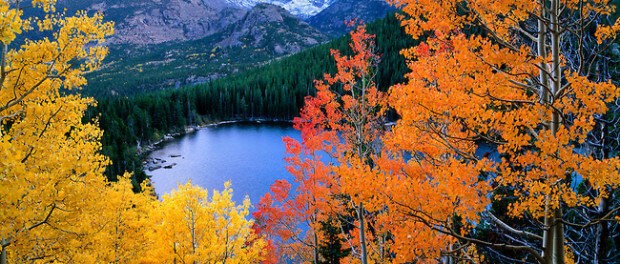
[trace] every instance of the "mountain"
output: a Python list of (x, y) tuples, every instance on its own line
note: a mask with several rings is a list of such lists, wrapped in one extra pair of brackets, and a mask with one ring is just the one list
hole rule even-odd
[(385, 0), (337, 0), (330, 6), (308, 19), (307, 22), (314, 27), (327, 34), (333, 37), (341, 35), (349, 31), (343, 21), (357, 19), (368, 23), (380, 18), (384, 17), (389, 13), (395, 11), (396, 9), (387, 4)]
[[(155, 44), (171, 41), (183, 41), (200, 39), (217, 33), (225, 29), (230, 25), (241, 20), (255, 6), (264, 2), (270, 4), (282, 7), (299, 18), (306, 19), (310, 24), (328, 35), (337, 36), (347, 31), (343, 21), (355, 17), (362, 19), (368, 22), (385, 15), (391, 8), (382, 0), (134, 0), (130, 1), (122, 0), (58, 0), (58, 10), (67, 9), (67, 13), (71, 14), (78, 10), (87, 10), (91, 13), (100, 12), (105, 13), (104, 20), (115, 22), (116, 34), (107, 41), (111, 44), (136, 44), (140, 45)], [(38, 9), (30, 9), (36, 13)]]
[(202, 38), (186, 40), (182, 38), (174, 40), (146, 45), (134, 42), (117, 43), (110, 46), (110, 53), (104, 65), (98, 70), (89, 74), (87, 78), (89, 82), (85, 90), (88, 95), (101, 96), (118, 94), (129, 95), (172, 87), (177, 87), (202, 83), (261, 65), (268, 61), (302, 51), (307, 48), (328, 41), (328, 37), (282, 8), (274, 5), (262, 3), (246, 12), (241, 18), (215, 33)]
[(112, 43), (146, 43), (151, 44), (164, 42), (174, 40), (188, 40), (199, 39), (215, 33), (239, 19), (245, 14), (244, 10), (229, 8), (222, 3), (211, 0), (207, 1), (197, 0), (172, 0), (167, 4), (153, 7), (135, 12), (116, 27), (117, 33), (111, 40)]
[(265, 49), (272, 52), (275, 55), (281, 55), (295, 53), (307, 48), (328, 40), (328, 37), (305, 22), (299, 19), (281, 7), (270, 4), (260, 3), (253, 8), (240, 20), (236, 22), (221, 33), (220, 34), (226, 37), (215, 45), (222, 47), (240, 46), (251, 47), (258, 49)]
[(224, 0), (134, 0), (130, 1), (114, 0), (85, 0), (81, 1), (69, 0), (61, 0), (59, 5), (70, 10), (88, 10), (92, 12), (103, 12), (106, 20), (115, 22), (115, 35), (109, 39), (108, 44), (154, 44), (177, 40), (193, 40), (202, 38), (218, 32), (227, 26), (241, 19), (247, 12), (246, 10), (232, 7)]
[(329, 7), (335, 0), (226, 0), (230, 5), (242, 8), (251, 8), (260, 3), (268, 3), (282, 7), (290, 12), (294, 15), (300, 18), (305, 19), (315, 15), (321, 11)]
[(100, 12), (104, 14), (104, 20), (114, 22), (116, 34), (107, 40), (110, 52), (101, 68), (87, 75), (88, 85), (83, 91), (89, 95), (98, 96), (118, 94), (129, 95), (171, 87), (177, 87), (202, 83), (261, 65), (326, 41), (330, 38), (299, 18), (314, 15), (309, 21), (334, 36), (344, 31), (343, 19), (353, 17), (342, 12), (359, 13), (361, 18), (367, 21), (385, 15), (381, 8), (388, 6), (380, 0), (166, 0), (58, 0), (57, 10), (67, 9), (69, 14), (79, 10), (86, 10), (90, 13)]

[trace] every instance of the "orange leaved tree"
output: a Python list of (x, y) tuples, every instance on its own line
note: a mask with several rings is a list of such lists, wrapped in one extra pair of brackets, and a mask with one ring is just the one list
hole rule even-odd
[[(601, 53), (614, 39), (620, 27), (619, 23), (603, 20), (616, 10), (608, 0), (577, 1), (569, 0), (489, 1), (485, 0), (455, 1), (397, 0), (392, 2), (403, 9), (402, 22), (409, 34), (416, 38), (425, 37), (425, 42), (402, 52), (409, 60), (408, 82), (391, 88), (389, 102), (402, 117), (384, 142), (392, 158), (380, 160), (386, 182), (392, 182), (389, 188), (380, 192), (393, 215), (391, 230), (394, 235), (395, 251), (399, 262), (431, 262), (445, 260), (455, 256), (471, 258), (472, 245), (483, 246), (487, 249), (511, 253), (515, 259), (538, 263), (565, 263), (571, 260), (576, 245), (587, 241), (568, 242), (565, 236), (565, 226), (581, 228), (612, 220), (617, 208), (586, 222), (572, 222), (568, 210), (579, 206), (594, 207), (620, 183), (620, 161), (617, 157), (600, 159), (589, 154), (585, 142), (595, 123), (594, 115), (607, 112), (607, 104), (619, 95), (618, 88), (608, 80), (601, 79), (597, 72), (602, 63)], [(507, 242), (473, 232), (474, 227), (483, 228), (482, 220), (509, 238)], [(496, 205), (504, 203), (505, 216)]]
[[(286, 159), (290, 165), (288, 169), (295, 177), (297, 188), (295, 194), (289, 197), (290, 184), (281, 180), (272, 187), (273, 194), (267, 194), (258, 206), (257, 216), (264, 232), (273, 236), (277, 247), (285, 254), (300, 256), (302, 261), (310, 263), (319, 263), (327, 258), (319, 249), (326, 239), (326, 234), (321, 229), (326, 225), (336, 225), (340, 232), (339, 239), (346, 241), (344, 250), (352, 250), (347, 262), (379, 263), (388, 261), (387, 234), (383, 231), (381, 217), (386, 210), (371, 193), (370, 188), (382, 188), (376, 185), (377, 172), (373, 158), (380, 153), (381, 145), (378, 139), (382, 136), (387, 101), (385, 95), (377, 89), (373, 80), (379, 58), (374, 53), (374, 40), (363, 25), (351, 33), (353, 54), (347, 57), (332, 49), (332, 54), (336, 60), (338, 72), (334, 75), (325, 75), (325, 81), (316, 81), (317, 94), (313, 97), (307, 97), (299, 118), (295, 118), (295, 127), (301, 131), (302, 143), (289, 138), (285, 139), (288, 153), (293, 155)], [(300, 221), (309, 227), (304, 236), (303, 227), (299, 227)]]

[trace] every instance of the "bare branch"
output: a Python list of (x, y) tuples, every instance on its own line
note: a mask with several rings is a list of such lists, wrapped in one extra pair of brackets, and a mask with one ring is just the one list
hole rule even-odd
[(48, 221), (54, 211), (57, 207), (56, 208), (56, 204), (52, 204), (52, 206), (49, 212), (44, 219), (45, 220), (40, 221), (40, 222), (33, 225), (25, 229), (26, 230), (31, 230), (39, 226), (44, 224), (48, 224), (49, 223)]
[(543, 237), (540, 236), (526, 231), (514, 229), (499, 219), (490, 212), (488, 212), (488, 216), (496, 223), (501, 227), (506, 230), (514, 234), (527, 237), (529, 238), (536, 239), (542, 241)]

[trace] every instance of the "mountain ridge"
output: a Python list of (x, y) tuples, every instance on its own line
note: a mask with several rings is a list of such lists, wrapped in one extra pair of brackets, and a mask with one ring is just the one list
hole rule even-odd
[[(367, 10), (375, 0), (352, 1), (348, 0), (272, 0), (257, 4), (260, 0), (135, 0), (131, 1), (117, 0), (58, 0), (59, 8), (67, 8), (69, 13), (79, 10), (86, 10), (90, 13), (104, 13), (104, 21), (115, 21), (116, 34), (106, 41), (111, 51), (102, 68), (87, 75), (89, 83), (85, 90), (88, 95), (125, 95), (203, 83), (254, 67), (297, 52), (326, 41), (330, 38), (311, 25), (323, 27), (333, 37), (342, 34), (343, 30), (331, 32), (334, 24), (344, 25), (346, 14), (338, 14), (337, 10)], [(295, 6), (311, 6), (318, 14), (306, 22), (288, 11)], [(322, 14), (327, 14), (331, 20), (323, 19), (327, 25), (320, 24)], [(358, 6), (351, 9), (345, 5)], [(251, 9), (245, 8), (253, 4)]]
[(230, 29), (224, 31), (222, 35), (229, 36), (216, 44), (221, 47), (240, 46), (249, 46), (261, 48), (269, 48), (274, 51), (275, 55), (281, 55), (295, 53), (300, 51), (305, 48), (327, 41), (328, 37), (305, 22), (295, 17), (284, 8), (270, 4), (264, 3), (260, 3), (255, 6), (240, 20), (232, 24)]
[(328, 7), (337, 0), (225, 0), (230, 4), (237, 7), (249, 9), (260, 3), (267, 3), (275, 5), (282, 7), (287, 10), (294, 15), (302, 19), (306, 19), (310, 17), (315, 15)]
[(383, 0), (337, 0), (331, 5), (315, 15), (306, 20), (308, 23), (322, 32), (332, 37), (336, 37), (346, 33), (350, 30), (346, 25), (345, 21), (356, 19), (362, 22), (368, 23), (380, 18), (385, 17), (385, 15), (396, 10), (396, 9), (388, 4)]
[(102, 68), (88, 75), (89, 84), (85, 90), (89, 95), (100, 96), (119, 94), (128, 95), (167, 88), (198, 84), (263, 64), (276, 58), (293, 54), (315, 45), (330, 40), (327, 36), (282, 8), (274, 5), (263, 3), (256, 6), (241, 18), (215, 33), (202, 38), (191, 40), (175, 40), (145, 45), (138, 43), (117, 43), (110, 46), (110, 53)]

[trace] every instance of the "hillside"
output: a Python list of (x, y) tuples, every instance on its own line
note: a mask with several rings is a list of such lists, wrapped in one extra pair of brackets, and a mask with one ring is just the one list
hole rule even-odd
[(294, 53), (328, 40), (327, 36), (282, 8), (274, 5), (262, 3), (252, 8), (244, 17), (221, 32), (216, 36), (223, 39), (214, 45), (224, 48), (233, 47), (252, 47), (256, 50), (264, 50), (276, 56)]
[(259, 4), (238, 20), (216, 33), (200, 39), (183, 41), (170, 41), (150, 45), (128, 44), (110, 45), (110, 53), (103, 67), (87, 76), (89, 83), (85, 90), (87, 94), (97, 97), (111, 95), (130, 95), (172, 87), (178, 87), (202, 83), (260, 65), (271, 59), (295, 53), (328, 40), (328, 37), (282, 8), (268, 4)]
[[(142, 0), (131, 1), (111, 0), (87, 0), (81, 1), (59, 0), (57, 8), (73, 13), (79, 10), (86, 10), (90, 13), (104, 13), (104, 21), (114, 21), (116, 34), (106, 41), (110, 52), (101, 68), (87, 74), (88, 84), (83, 91), (86, 95), (98, 97), (112, 95), (130, 96), (141, 93), (202, 83), (255, 67), (285, 57), (326, 41), (345, 32), (344, 20), (355, 16), (367, 21), (386, 15), (386, 4), (375, 0), (354, 1), (346, 0), (271, 0), (259, 5), (257, 0)], [(41, 39), (46, 36), (35, 30), (23, 35), (31, 39)], [(39, 9), (26, 9), (29, 15), (43, 15)], [(299, 17), (309, 18), (309, 23), (302, 21)]]

